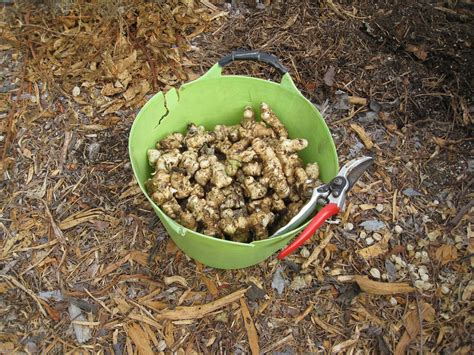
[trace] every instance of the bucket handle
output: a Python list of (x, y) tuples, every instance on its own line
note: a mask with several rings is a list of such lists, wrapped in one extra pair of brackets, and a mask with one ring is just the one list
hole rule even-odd
[(285, 75), (289, 70), (281, 63), (277, 57), (271, 54), (266, 53), (258, 51), (248, 51), (238, 50), (231, 53), (227, 55), (218, 61), (219, 66), (223, 67), (235, 61), (253, 61), (262, 62), (268, 64), (272, 67), (276, 69), (280, 74)]
[(237, 61), (254, 61), (266, 63), (278, 71), (282, 76), (280, 84), (281, 86), (302, 96), (302, 95), (294, 83), (287, 69), (276, 56), (268, 53), (257, 51), (251, 51), (237, 50), (225, 56), (214, 65), (200, 78), (197, 80), (202, 80), (221, 77), (222, 75), (222, 68), (231, 63)]

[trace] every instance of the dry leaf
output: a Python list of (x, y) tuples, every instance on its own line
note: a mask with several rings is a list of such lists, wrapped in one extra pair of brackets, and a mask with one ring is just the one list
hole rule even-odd
[(0, 294), (4, 293), (11, 288), (7, 282), (0, 282)]
[(169, 285), (173, 283), (178, 283), (185, 287), (188, 287), (188, 285), (185, 278), (184, 277), (175, 275), (176, 276), (166, 277), (164, 279), (164, 283), (167, 285)]
[(423, 61), (427, 59), (428, 53), (428, 52), (424, 50), (421, 46), (411, 45), (413, 44), (408, 44), (405, 49), (409, 52), (413, 54), (419, 59)]
[(383, 239), (379, 242), (371, 246), (362, 249), (357, 251), (357, 253), (361, 256), (366, 259), (370, 259), (378, 256), (383, 254), (387, 252), (389, 247), (388, 245), (388, 241), (390, 240), (391, 235), (388, 233), (384, 235)]
[(318, 257), (321, 251), (324, 250), (331, 240), (334, 234), (331, 231), (327, 233), (327, 234), (324, 238), (314, 249), (312, 253), (304, 263), (303, 262), (302, 268), (304, 269), (306, 268), (314, 262)]
[(298, 17), (299, 13), (298, 12), (293, 15), (289, 17), (285, 24), (283, 25), (282, 29), (285, 30), (289, 28), (294, 25)]
[(120, 60), (113, 66), (114, 72), (117, 76), (124, 72), (136, 61), (137, 57), (137, 52), (135, 49), (129, 56), (121, 60)]
[(371, 139), (367, 134), (363, 128), (359, 125), (354, 123), (349, 126), (354, 130), (361, 140), (364, 145), (367, 149), (371, 149), (373, 146), (374, 145)]
[(133, 99), (142, 89), (142, 85), (141, 84), (137, 84), (139, 85), (132, 86), (127, 89), (125, 93), (123, 93), (123, 96), (127, 102)]
[(327, 86), (333, 86), (335, 77), (335, 68), (331, 66), (327, 71), (324, 76), (324, 81)]
[(41, 303), (48, 314), (50, 318), (56, 322), (58, 322), (61, 320), (61, 316), (59, 311), (52, 307), (45, 301), (40, 298), (39, 297), (39, 302)]
[(134, 261), (142, 266), (148, 266), (148, 260), (149, 254), (147, 253), (135, 250), (135, 251), (130, 252), (130, 258)]
[(201, 278), (201, 279), (206, 286), (208, 290), (213, 297), (215, 297), (218, 295), (218, 291), (217, 287), (213, 281), (209, 278), (205, 277), (207, 276), (202, 275)]
[(168, 239), (168, 241), (166, 247), (166, 254), (172, 254), (176, 253), (179, 249), (176, 245), (172, 240), (173, 239)]
[(107, 96), (112, 96), (116, 94), (120, 93), (124, 91), (124, 88), (122, 87), (113, 87), (115, 86), (111, 83), (107, 83), (102, 89), (101, 92), (102, 95)]
[[(419, 325), (418, 308), (416, 308), (404, 315), (404, 324), (407, 331), (412, 339), (419, 333)], [(429, 322), (433, 322), (435, 315), (435, 311), (431, 305), (422, 301), (421, 307), (421, 311), (423, 320)]]
[[(90, 340), (92, 336), (90, 328), (87, 326), (75, 323), (72, 324), (77, 341), (82, 344)], [(74, 321), (86, 321), (86, 319), (82, 313), (81, 309), (74, 304), (70, 303), (68, 308), (71, 322)]]
[(134, 323), (124, 328), (127, 334), (131, 339), (137, 348), (138, 354), (154, 354), (149, 340), (148, 335), (141, 327), (138, 323)]
[(359, 339), (360, 335), (359, 331), (356, 327), (356, 330), (351, 339), (346, 340), (334, 346), (331, 351), (331, 354), (335, 354), (339, 353), (345, 349), (355, 344), (356, 344)]
[(123, 107), (124, 103), (123, 101), (119, 100), (117, 100), (105, 110), (102, 114), (104, 116), (108, 114), (115, 113)]
[[(419, 333), (421, 329), (420, 328), (419, 314), (418, 307), (416, 307), (413, 309), (404, 316), (404, 323), (406, 330), (402, 336), (395, 350), (395, 355), (401, 355), (406, 353), (406, 348), (409, 344)], [(431, 305), (427, 303), (422, 302), (420, 306), (422, 319), (428, 322), (432, 322), (435, 317), (435, 311)]]
[(440, 262), (442, 266), (443, 266), (450, 262), (451, 261), (458, 259), (457, 250), (455, 246), (447, 245), (441, 245), (436, 251), (434, 256), (436, 260)]
[[(128, 102), (127, 102), (126, 106), (129, 107), (138, 104), (145, 96), (149, 91), (151, 87), (147, 80), (142, 80), (139, 85), (135, 86), (133, 90), (133, 94), (134, 99)], [(125, 93), (124, 96), (126, 98)]]
[(247, 305), (244, 298), (240, 298), (241, 310), (242, 315), (247, 333), (250, 348), (253, 355), (259, 355), (260, 351), (257, 332), (254, 323), (252, 319)]
[(79, 212), (69, 216), (59, 223), (59, 228), (62, 230), (66, 230), (74, 227), (78, 225), (86, 222), (90, 222), (95, 220), (104, 215), (103, 214), (100, 209), (89, 209), (91, 210), (79, 211)]
[(237, 300), (243, 296), (248, 288), (237, 291), (229, 295), (207, 304), (195, 306), (185, 307), (177, 307), (173, 310), (166, 310), (158, 314), (156, 317), (157, 320), (167, 319), (174, 320), (179, 320), (196, 319), (204, 317), (207, 314), (223, 307)]
[(370, 280), (367, 276), (356, 275), (352, 277), (357, 283), (362, 291), (370, 294), (381, 295), (388, 295), (406, 293), (414, 292), (416, 290), (406, 283), (394, 283), (378, 282)]

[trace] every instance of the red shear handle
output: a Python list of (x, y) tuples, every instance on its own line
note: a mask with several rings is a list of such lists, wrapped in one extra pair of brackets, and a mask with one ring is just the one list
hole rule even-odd
[(340, 210), (338, 206), (333, 203), (329, 203), (322, 208), (312, 220), (305, 230), (289, 245), (278, 254), (278, 259), (282, 260), (296, 249), (300, 247), (305, 241), (309, 239), (326, 220), (331, 217), (338, 214)]

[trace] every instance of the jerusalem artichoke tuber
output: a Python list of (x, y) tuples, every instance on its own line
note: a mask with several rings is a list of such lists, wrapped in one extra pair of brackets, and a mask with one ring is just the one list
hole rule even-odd
[(182, 199), (188, 197), (193, 191), (193, 187), (190, 181), (189, 177), (180, 172), (173, 171), (171, 174), (170, 184), (176, 191), (175, 195), (174, 196), (179, 199)]
[(284, 126), (267, 103), (262, 103), (261, 106), (261, 119), (271, 127), (275, 132), (279, 138), (286, 138), (288, 137), (288, 133), (285, 126)]
[(184, 139), (184, 141), (188, 149), (193, 150), (199, 150), (204, 144), (213, 142), (215, 140), (215, 136), (211, 134), (205, 130), (204, 126), (197, 126), (191, 123), (188, 127), (188, 131)]
[(257, 240), (264, 239), (268, 237), (268, 227), (274, 220), (275, 216), (272, 212), (268, 212), (261, 210), (263, 211), (258, 211), (249, 216), (249, 221), (251, 228), (255, 234)]
[(161, 151), (160, 151), (156, 149), (148, 149), (147, 153), (148, 161), (150, 166), (154, 167), (157, 161), (161, 155)]
[(183, 134), (179, 133), (172, 133), (172, 134), (168, 136), (156, 144), (156, 148), (160, 150), (164, 150), (179, 149), (182, 147), (184, 137)]
[(247, 163), (244, 163), (242, 166), (242, 170), (245, 175), (252, 176), (260, 176), (262, 173), (262, 164), (258, 161), (251, 161)]
[(179, 167), (187, 171), (188, 176), (192, 177), (194, 174), (199, 168), (198, 157), (198, 153), (195, 151), (190, 150), (182, 153), (181, 160), (179, 164)]
[(211, 183), (219, 188), (222, 188), (228, 186), (232, 183), (232, 178), (226, 174), (225, 168), (224, 164), (218, 161), (215, 161), (211, 166), (212, 175), (211, 178)]
[(263, 174), (269, 177), (270, 181), (270, 187), (272, 187), (281, 198), (287, 197), (289, 193), (289, 188), (287, 182), (283, 173), (280, 160), (277, 158), (275, 153), (271, 147), (260, 138), (256, 138), (252, 143), (252, 146), (261, 159), (263, 163)]
[(177, 149), (173, 149), (168, 151), (167, 151), (160, 156), (156, 162), (156, 170), (166, 170), (171, 171), (172, 168), (177, 167), (181, 159), (181, 154), (179, 150)]
[(147, 154), (148, 163), (156, 170), (145, 184), (152, 199), (169, 216), (185, 227), (204, 234), (240, 242), (246, 242), (263, 239), (288, 222), (302, 207), (316, 185), (319, 177), (318, 163), (304, 164), (297, 154), (308, 146), (308, 142), (301, 138), (289, 138), (286, 128), (268, 104), (262, 103), (260, 110), (261, 121), (257, 121), (255, 112), (251, 106), (245, 107), (241, 123), (233, 126), (217, 125), (213, 131), (208, 131), (202, 126), (189, 123), (186, 134), (174, 133), (166, 137), (156, 144), (156, 149), (148, 149)]
[(251, 176), (247, 176), (244, 180), (244, 187), (246, 194), (246, 196), (250, 198), (252, 200), (256, 200), (264, 197), (267, 193), (267, 187), (263, 184), (256, 180)]

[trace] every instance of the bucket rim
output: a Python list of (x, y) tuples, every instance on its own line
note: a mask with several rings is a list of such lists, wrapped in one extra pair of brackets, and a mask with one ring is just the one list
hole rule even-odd
[[(165, 92), (159, 91), (151, 97), (137, 113), (132, 123), (128, 137), (128, 151), (133, 172), (140, 189), (151, 204), (154, 210), (157, 211), (160, 219), (165, 218), (169, 224), (174, 225), (180, 230), (179, 234), (191, 234), (199, 237), (206, 238), (214, 242), (250, 248), (275, 244), (281, 241), (292, 237), (304, 229), (310, 223), (310, 219), (298, 227), (289, 231), (284, 234), (274, 237), (270, 236), (266, 239), (253, 241), (249, 243), (238, 242), (222, 239), (197, 232), (187, 228), (165, 214), (161, 208), (152, 200), (147, 191), (145, 186), (138, 180), (137, 168), (132, 158), (132, 140), (137, 124), (140, 118), (155, 101), (162, 95), (164, 100), (169, 96), (174, 95), (181, 90), (196, 84), (221, 80), (234, 80), (257, 81), (264, 84), (278, 87), (285, 90), (286, 94), (290, 94), (302, 99), (313, 108), (314, 111), (325, 121), (317, 109), (296, 87), (293, 82), (288, 72), (282, 78), (280, 83), (270, 80), (243, 75), (234, 74), (228, 75), (208, 76), (204, 75), (192, 81), (184, 83), (178, 88), (172, 88)], [(337, 151), (335, 151), (336, 163), (338, 166), (337, 155)]]

